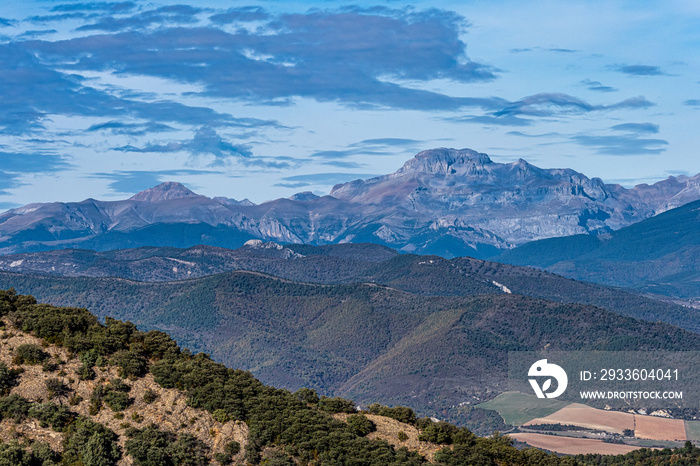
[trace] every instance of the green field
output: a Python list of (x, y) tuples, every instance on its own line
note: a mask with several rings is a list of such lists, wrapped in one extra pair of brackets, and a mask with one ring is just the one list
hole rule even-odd
[(681, 448), (684, 446), (684, 442), (667, 441), (657, 440), (639, 439), (627, 440), (626, 438), (625, 443), (631, 445), (648, 448)]
[(540, 399), (534, 396), (525, 394), (518, 392), (504, 392), (488, 402), (477, 405), (477, 407), (494, 410), (498, 412), (507, 424), (515, 426), (519, 426), (533, 419), (549, 415), (568, 405), (569, 403), (548, 399)]
[(688, 439), (696, 442), (700, 442), (700, 421), (685, 421), (686, 435)]

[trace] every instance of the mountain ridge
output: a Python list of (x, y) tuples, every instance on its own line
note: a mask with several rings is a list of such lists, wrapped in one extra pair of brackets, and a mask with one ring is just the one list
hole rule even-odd
[(420, 152), (392, 174), (336, 185), (326, 197), (304, 193), (259, 204), (197, 194), (177, 182), (168, 182), (141, 192), (124, 201), (98, 201), (90, 199), (81, 202), (34, 204), (0, 213), (0, 253), (29, 252), (70, 247), (101, 250), (153, 245), (155, 235), (147, 230), (158, 231), (160, 245), (184, 247), (200, 244), (229, 247), (239, 247), (249, 239), (318, 245), (351, 242), (369, 242), (385, 245), (401, 251), (452, 257), (464, 255), (485, 258), (532, 240), (581, 234), (608, 233), (653, 216), (681, 203), (700, 199), (700, 176), (671, 178), (651, 185), (639, 185), (630, 189), (604, 183), (598, 178), (590, 178), (571, 169), (542, 169), (521, 159), (511, 163), (494, 162), (485, 154), (468, 149), (461, 150), (440, 148)]
[(535, 241), (503, 253), (494, 259), (505, 263), (542, 268), (570, 278), (633, 288), (649, 293), (688, 300), (697, 308), (700, 304), (700, 287), (697, 282), (700, 275), (700, 240), (697, 234), (700, 228), (700, 201), (695, 201), (605, 235), (594, 237), (583, 235)]
[[(502, 294), (507, 290), (513, 293), (567, 303), (577, 303), (598, 306), (620, 314), (655, 322), (663, 321), (700, 334), (700, 311), (647, 297), (634, 290), (619, 289), (603, 284), (580, 282), (538, 269), (509, 265), (466, 257), (447, 259), (437, 256), (422, 256), (398, 253), (387, 247), (370, 243), (317, 246), (295, 244), (283, 245), (251, 239), (242, 247), (234, 250), (201, 245), (183, 249), (167, 247), (150, 247), (102, 252), (86, 250), (63, 250), (0, 256), (0, 270), (28, 275), (43, 275), (47, 279), (63, 277), (115, 277), (140, 282), (160, 283), (196, 279), (237, 270), (257, 272), (298, 282), (337, 285), (357, 283), (371, 283), (424, 296), (471, 296), (481, 294)], [(587, 237), (595, 242), (597, 237)]]

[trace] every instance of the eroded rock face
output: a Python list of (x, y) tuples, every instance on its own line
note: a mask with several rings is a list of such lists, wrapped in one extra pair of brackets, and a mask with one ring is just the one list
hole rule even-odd
[(327, 197), (304, 193), (258, 205), (249, 202), (198, 195), (178, 183), (168, 182), (137, 194), (128, 200), (108, 202), (90, 200), (74, 203), (32, 204), (0, 214), (0, 253), (26, 252), (73, 247), (101, 250), (152, 245), (156, 235), (161, 245), (187, 247), (197, 244), (238, 248), (251, 238), (286, 243), (328, 244), (350, 242), (374, 242), (409, 252), (484, 257), (500, 249), (507, 249), (533, 240), (562, 236), (612, 231), (700, 198), (700, 175), (672, 177), (652, 185), (640, 185), (628, 190), (618, 185), (607, 185), (598, 178), (590, 178), (571, 169), (541, 169), (521, 159), (512, 163), (494, 163), (487, 155), (468, 149), (461, 150), (441, 148), (421, 152), (394, 173), (366, 180), (358, 180), (335, 186)]

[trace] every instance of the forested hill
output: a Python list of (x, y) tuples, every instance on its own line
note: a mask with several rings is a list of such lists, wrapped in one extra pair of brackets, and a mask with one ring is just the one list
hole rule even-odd
[(695, 464), (700, 457), (700, 450), (688, 443), (684, 449), (651, 451), (643, 449), (620, 457), (559, 457), (532, 449), (516, 450), (507, 436), (479, 438), (466, 429), (417, 417), (410, 408), (370, 405), (370, 411), (358, 413), (353, 402), (344, 399), (319, 397), (313, 390), (301, 389), (293, 393), (264, 385), (249, 373), (213, 362), (207, 355), (182, 350), (167, 334), (158, 331), (140, 332), (133, 324), (108, 318), (104, 325), (84, 308), (61, 308), (37, 303), (31, 296), (18, 296), (12, 291), (0, 291), (1, 340), (0, 351), (0, 463), (14, 466), (59, 465), (110, 466), (120, 464), (153, 465), (261, 464), (276, 465), (425, 465), (430, 461), (439, 465), (494, 465)]
[(484, 401), (505, 389), (507, 352), (513, 350), (613, 350), (700, 349), (700, 335), (667, 325), (628, 318), (595, 306), (562, 303), (509, 293), (468, 296), (426, 296), (372, 283), (327, 285), (295, 282), (254, 272), (236, 271), (193, 280), (163, 283), (144, 283), (115, 278), (78, 278), (1, 275), (0, 286), (12, 287), (55, 305), (81, 306), (91, 309), (101, 318), (109, 316), (132, 321), (143, 328), (167, 331), (182, 345), (211, 354), (214, 360), (251, 371), (264, 382), (293, 390), (306, 386), (328, 395), (350, 397), (363, 404), (377, 401), (387, 404), (408, 403), (425, 415), (467, 423), (471, 414), (452, 408), (464, 402)]
[[(562, 302), (595, 305), (626, 316), (668, 323), (700, 333), (700, 310), (675, 305), (648, 298), (632, 291), (596, 284), (575, 281), (544, 271), (463, 257), (449, 260), (441, 257), (402, 254), (383, 246), (371, 244), (347, 244), (318, 246), (291, 244), (283, 246), (272, 242), (252, 241), (245, 246), (234, 250), (201, 245), (185, 249), (152, 247), (101, 252), (72, 249), (0, 256), (0, 270), (22, 273), (70, 277), (117, 277), (146, 282), (180, 281), (235, 270), (255, 271), (295, 281), (327, 284), (376, 283), (416, 294), (436, 296), (469, 296), (481, 294), (504, 294), (504, 288), (514, 293)], [(2, 274), (1, 286), (15, 286), (15, 275)], [(41, 294), (42, 299), (67, 304), (71, 301), (53, 301), (54, 296), (29, 288), (24, 292)]]
[(647, 292), (700, 302), (700, 236), (698, 232), (700, 225), (700, 201), (695, 201), (605, 235), (595, 236), (579, 235), (535, 241), (503, 253), (496, 259), (504, 262), (521, 265), (540, 267), (571, 278), (638, 289)]

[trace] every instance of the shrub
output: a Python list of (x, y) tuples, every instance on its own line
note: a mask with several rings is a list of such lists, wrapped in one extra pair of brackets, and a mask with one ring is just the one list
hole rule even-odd
[(56, 362), (49, 360), (45, 360), (42, 366), (42, 370), (45, 372), (53, 372), (57, 370), (58, 370), (59, 366)]
[(13, 363), (18, 365), (23, 364), (28, 364), (32, 365), (36, 364), (40, 364), (50, 356), (37, 345), (33, 344), (22, 344), (17, 349), (13, 359)]
[(127, 377), (142, 377), (147, 371), (147, 364), (145, 358), (141, 355), (134, 351), (120, 351), (114, 355), (113, 360), (120, 369), (119, 373), (120, 377), (126, 378)]
[(112, 411), (121, 411), (129, 407), (134, 401), (129, 397), (128, 392), (116, 389), (109, 389), (104, 396), (104, 402), (109, 406)]
[(231, 419), (230, 418), (226, 410), (222, 409), (217, 409), (212, 413), (212, 417), (217, 421), (223, 424), (227, 422)]
[(10, 393), (11, 388), (17, 385), (20, 372), (22, 371), (14, 369), (9, 369), (7, 365), (4, 362), (0, 362), (0, 395), (4, 396)]
[(339, 397), (330, 398), (325, 396), (320, 399), (318, 404), (319, 408), (329, 413), (335, 414), (336, 413), (356, 413), (355, 405), (352, 401), (344, 399)]
[(16, 466), (55, 465), (59, 463), (59, 455), (52, 451), (48, 445), (44, 443), (36, 443), (32, 445), (31, 451), (20, 444), (15, 440), (8, 443), (0, 444), (0, 464)]
[(241, 448), (240, 444), (236, 441), (231, 441), (227, 443), (226, 443), (224, 447), (224, 453), (225, 453), (231, 456), (235, 456), (236, 455), (240, 452)]
[(68, 427), (66, 437), (63, 443), (64, 449), (63, 464), (81, 464), (87, 466), (113, 466), (121, 459), (122, 453), (121, 448), (118, 443), (118, 437), (114, 432), (102, 425), (85, 418), (79, 418)]
[(263, 460), (263, 464), (267, 466), (296, 466), (295, 461), (282, 451), (273, 450), (275, 451), (267, 452)]
[(215, 453), (214, 457), (217, 462), (221, 465), (225, 466), (231, 464), (233, 460), (231, 456), (224, 453), (218, 452), (219, 453)]
[(62, 380), (55, 378), (48, 378), (44, 382), (47, 392), (48, 398), (56, 398), (67, 397), (73, 390), (65, 384)]
[(209, 465), (208, 446), (191, 434), (181, 434), (176, 437), (174, 433), (161, 431), (155, 424), (142, 429), (129, 429), (126, 434), (131, 438), (125, 443), (127, 451), (133, 458), (136, 465), (145, 466), (172, 466), (176, 465), (199, 466)]
[(369, 411), (374, 414), (392, 418), (401, 422), (413, 425), (416, 423), (416, 416), (414, 411), (410, 408), (401, 406), (391, 407), (383, 406), (377, 403), (375, 403), (369, 406)]
[(306, 388), (304, 387), (297, 390), (294, 394), (298, 399), (304, 403), (315, 405), (319, 403), (319, 397), (316, 391), (312, 389)]
[(373, 421), (372, 421), (365, 416), (361, 414), (357, 414), (348, 416), (347, 421), (348, 426), (351, 432), (359, 436), (365, 436), (370, 433), (376, 430), (376, 426)]
[(29, 401), (18, 395), (14, 394), (0, 398), (0, 419), (11, 418), (18, 422), (19, 422), (26, 418), (31, 405)]
[(76, 419), (77, 415), (69, 410), (66, 406), (60, 405), (53, 403), (45, 403), (43, 404), (36, 404), (32, 405), (28, 412), (28, 416), (37, 419), (42, 427), (46, 427), (50, 426), (53, 430), (62, 431)]
[(409, 438), (407, 434), (403, 431), (399, 431), (397, 434), (397, 437), (399, 441), (404, 442)]
[(436, 423), (434, 422), (428, 425), (421, 433), (418, 440), (426, 441), (438, 444), (452, 444), (453, 440), (452, 436), (457, 433), (458, 429), (457, 427), (442, 421)]
[(154, 330), (151, 330), (145, 334), (143, 340), (145, 349), (152, 359), (161, 359), (170, 356), (176, 356), (181, 352), (177, 344), (170, 336), (163, 332)]
[(85, 364), (83, 364), (76, 370), (76, 374), (77, 374), (80, 380), (91, 380), (95, 379), (96, 375), (93, 369), (89, 366)]
[(114, 379), (109, 384), (95, 387), (91, 399), (91, 414), (96, 414), (101, 408), (103, 402), (109, 406), (112, 411), (121, 411), (127, 408), (133, 403), (133, 399), (130, 398), (128, 394), (132, 388), (119, 379)]
[(446, 422), (440, 422), (432, 422), (423, 429), (419, 437), (420, 441), (427, 441), (438, 444), (475, 445), (477, 436), (465, 428), (459, 428)]
[(85, 365), (91, 367), (95, 365), (99, 356), (95, 349), (92, 349), (81, 352), (79, 355), (79, 360)]
[(428, 417), (423, 417), (416, 420), (415, 426), (417, 429), (422, 430), (426, 428), (428, 426), (434, 422)]
[(158, 394), (154, 391), (150, 389), (147, 389), (144, 394), (143, 396), (143, 400), (146, 404), (150, 404), (155, 401), (158, 397)]

